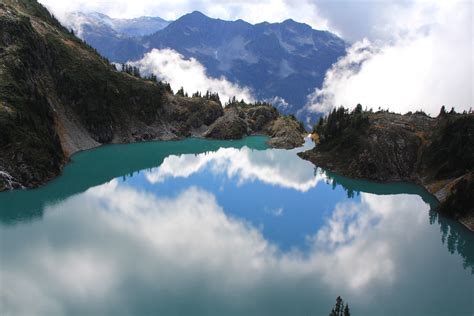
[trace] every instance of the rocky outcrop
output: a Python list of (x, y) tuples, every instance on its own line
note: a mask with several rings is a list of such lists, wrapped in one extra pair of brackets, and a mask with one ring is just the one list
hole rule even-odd
[(272, 138), (268, 141), (269, 145), (276, 148), (280, 148), (289, 149), (302, 146), (304, 143), (304, 136), (308, 135), (303, 125), (291, 116), (288, 117), (280, 117), (274, 121), (268, 127), (267, 132)]
[(233, 105), (225, 109), (224, 115), (215, 121), (204, 135), (206, 137), (222, 139), (237, 139), (251, 135), (267, 135), (271, 137), (268, 143), (271, 147), (290, 149), (304, 145), (304, 137), (307, 133), (301, 123), (291, 116), (281, 116), (276, 109), (269, 105), (245, 106)]
[[(90, 149), (104, 144), (179, 139), (192, 136), (225, 139), (241, 138), (247, 135), (260, 134), (273, 137), (272, 124), (280, 118), (280, 114), (270, 105), (236, 103), (225, 109), (215, 99), (196, 97), (190, 98), (174, 95), (168, 85), (152, 79), (145, 80), (117, 70), (110, 62), (99, 55), (95, 50), (77, 38), (66, 29), (43, 7), (34, 0), (4, 0), (0, 5), (0, 191), (24, 187), (36, 187), (57, 176), (71, 155), (78, 151)], [(285, 128), (294, 135), (276, 143), (281, 147), (289, 148), (298, 142), (293, 140), (298, 133)]]
[(246, 118), (246, 113), (240, 107), (236, 107), (227, 109), (225, 115), (217, 119), (209, 128), (204, 134), (205, 137), (219, 139), (239, 139), (243, 137), (251, 134), (251, 129)]
[(316, 165), (348, 177), (384, 182), (410, 181), (423, 186), (440, 201), (439, 211), (458, 220), (470, 229), (474, 231), (474, 115), (470, 114), (446, 114), (437, 118), (432, 118), (420, 113), (402, 115), (384, 112), (366, 113), (370, 123), (361, 130), (346, 129), (337, 137), (329, 141), (322, 142), (313, 149), (299, 154), (304, 159), (311, 161)]

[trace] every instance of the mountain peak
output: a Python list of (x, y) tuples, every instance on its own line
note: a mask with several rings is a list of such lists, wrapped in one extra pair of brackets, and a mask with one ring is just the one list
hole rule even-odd
[(314, 29), (309, 25), (305, 23), (298, 22), (290, 18), (285, 20), (280, 24), (287, 28), (295, 28), (300, 30), (301, 31), (305, 31), (303, 30), (309, 31)]
[(281, 23), (284, 24), (301, 24), (299, 23), (294, 20), (290, 18), (285, 20)]
[(196, 16), (202, 16), (207, 17), (206, 15), (201, 12), (197, 10), (194, 11), (190, 13), (189, 14), (189, 15)]
[(199, 11), (194, 11), (192, 12), (187, 14), (181, 17), (180, 19), (187, 19), (192, 18), (190, 19), (199, 20), (208, 19), (210, 18), (201, 12)]

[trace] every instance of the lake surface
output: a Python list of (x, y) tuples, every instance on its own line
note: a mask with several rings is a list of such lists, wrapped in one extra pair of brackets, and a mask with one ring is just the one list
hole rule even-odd
[(240, 141), (215, 141), (192, 139), (176, 142), (159, 142), (108, 146), (75, 155), (60, 177), (40, 189), (0, 193), (0, 315), (328, 315), (339, 295), (350, 304), (352, 315), (474, 315), (474, 235), (455, 222), (438, 216), (432, 209), (437, 202), (420, 187), (407, 184), (378, 184), (347, 179), (321, 170), (295, 156), (302, 148), (290, 151), (267, 149), (264, 137), (250, 137)]

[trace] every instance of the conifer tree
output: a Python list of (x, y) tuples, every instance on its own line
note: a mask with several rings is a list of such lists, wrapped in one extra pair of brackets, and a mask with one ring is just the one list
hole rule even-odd
[(438, 116), (441, 117), (447, 116), (445, 115), (447, 114), (444, 104), (441, 108), (440, 112)]
[(350, 312), (348, 304), (344, 305), (344, 302), (340, 296), (338, 296), (336, 300), (336, 303), (334, 307), (331, 311), (329, 315), (330, 316), (350, 316)]
[(350, 316), (350, 311), (349, 306), (347, 303), (344, 309), (343, 316)]
[(177, 96), (185, 97), (185, 94), (184, 89), (182, 86), (176, 93)]

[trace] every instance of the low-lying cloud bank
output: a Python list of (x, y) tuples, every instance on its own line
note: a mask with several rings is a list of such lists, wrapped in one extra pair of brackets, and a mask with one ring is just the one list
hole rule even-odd
[(234, 96), (239, 100), (243, 99), (248, 102), (253, 102), (254, 98), (249, 88), (240, 86), (227, 80), (225, 77), (215, 78), (209, 77), (206, 72), (206, 68), (194, 58), (189, 59), (185, 59), (184, 56), (171, 49), (154, 49), (146, 54), (143, 59), (135, 62), (130, 62), (130, 64), (139, 67), (142, 72), (146, 74), (154, 73), (160, 79), (170, 83), (174, 92), (183, 86), (185, 91), (191, 94), (197, 91), (204, 93), (208, 90), (219, 93), (220, 98), (223, 103)]
[[(376, 109), (380, 107), (403, 113), (422, 109), (432, 115), (437, 115), (441, 106), (455, 107), (458, 111), (469, 110), (473, 105), (474, 96), (473, 89), (473, 75), (474, 71), (472, 5), (468, 2), (451, 1), (434, 4), (420, 2), (413, 11), (418, 13), (403, 19), (403, 24), (394, 29), (395, 39), (380, 41), (372, 41), (365, 39), (354, 43), (346, 56), (340, 60), (328, 71), (322, 88), (309, 95), (306, 109), (312, 112), (328, 112), (332, 107), (341, 105), (353, 107), (358, 103)], [(409, 33), (400, 34), (399, 30), (406, 30), (406, 24), (415, 26)]]

